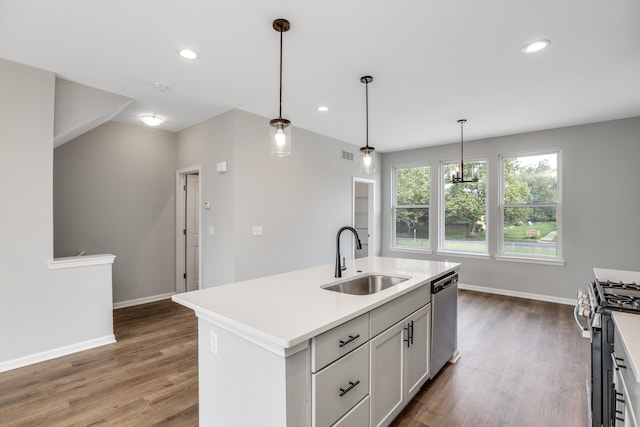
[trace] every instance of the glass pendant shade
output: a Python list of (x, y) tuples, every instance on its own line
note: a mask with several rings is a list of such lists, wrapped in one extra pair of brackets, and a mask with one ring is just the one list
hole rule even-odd
[(360, 171), (365, 174), (373, 174), (375, 171), (375, 148), (367, 146), (360, 148), (361, 156)]
[(271, 152), (271, 156), (282, 157), (287, 156), (291, 154), (291, 137), (290, 132), (291, 128), (289, 120), (281, 118), (270, 120), (270, 130)]

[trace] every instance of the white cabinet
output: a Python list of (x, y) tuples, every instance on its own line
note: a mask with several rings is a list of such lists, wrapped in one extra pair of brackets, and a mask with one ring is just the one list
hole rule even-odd
[(371, 405), (371, 425), (376, 426), (391, 422), (400, 411), (403, 400), (403, 351), (405, 335), (405, 322), (401, 321), (371, 340), (371, 391), (370, 395)]
[(633, 373), (629, 362), (629, 356), (623, 344), (623, 340), (621, 336), (618, 328), (616, 328), (614, 342), (614, 351), (611, 356), (614, 363), (614, 388), (611, 392), (616, 394), (612, 399), (612, 403), (616, 405), (612, 409), (612, 419), (614, 427), (640, 427), (639, 423), (640, 417), (640, 385)]
[(326, 366), (330, 363), (347, 354), (369, 340), (369, 312), (342, 324), (316, 337), (311, 340), (311, 359), (312, 372), (317, 372)]
[(401, 411), (429, 377), (429, 354), (431, 305), (428, 304), (394, 325), (371, 340), (371, 389), (370, 393), (371, 405), (371, 426), (388, 425)]
[(332, 425), (359, 402), (369, 394), (369, 343), (367, 343), (323, 369), (318, 373), (312, 375), (312, 409), (313, 425), (317, 427), (327, 427)]
[(429, 377), (430, 361), (430, 342), (431, 320), (431, 304), (429, 304), (416, 312), (408, 318), (406, 323), (409, 328), (410, 340), (405, 349), (405, 356), (404, 397), (407, 402), (415, 396), (420, 388)]

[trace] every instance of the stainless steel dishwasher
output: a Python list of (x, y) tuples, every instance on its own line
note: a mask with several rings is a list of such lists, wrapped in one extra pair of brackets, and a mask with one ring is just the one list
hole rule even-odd
[(439, 277), (431, 283), (432, 299), (432, 331), (431, 350), (430, 377), (433, 378), (449, 360), (455, 362), (459, 356), (457, 350), (457, 304), (458, 274), (454, 271)]

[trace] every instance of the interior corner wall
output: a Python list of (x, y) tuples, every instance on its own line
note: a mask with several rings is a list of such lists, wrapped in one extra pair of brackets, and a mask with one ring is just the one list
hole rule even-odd
[(117, 255), (113, 267), (113, 302), (118, 303), (175, 292), (175, 176), (177, 149), (176, 133), (116, 122), (108, 122), (54, 149), (54, 252), (56, 257), (74, 256), (84, 250), (88, 255), (106, 253)]
[[(640, 271), (640, 229), (637, 225), (640, 202), (637, 180), (640, 155), (640, 117), (465, 142), (465, 159), (484, 158), (488, 163), (488, 241), (490, 253), (495, 255), (497, 244), (499, 155), (551, 149), (561, 149), (562, 237), (564, 266), (503, 261), (448, 255), (430, 255), (391, 250), (391, 171), (393, 166), (423, 161), (431, 164), (433, 178), (438, 172), (441, 161), (459, 160), (459, 143), (385, 154), (383, 165), (383, 230), (382, 255), (462, 262), (460, 283), (518, 293), (526, 293), (574, 300), (578, 289), (583, 289), (593, 277), (592, 267), (614, 268)], [(441, 214), (436, 203), (440, 196), (437, 181), (432, 180), (432, 222), (430, 235), (437, 236), (435, 224)]]
[(58, 299), (55, 295), (56, 290), (48, 280), (49, 274), (47, 263), (53, 256), (52, 187), (54, 99), (55, 74), (6, 60), (0, 58), (0, 334), (0, 363), (12, 359), (45, 349), (54, 339), (47, 325), (47, 315), (52, 310), (47, 306)]
[[(354, 176), (364, 177), (359, 171), (358, 162), (341, 160), (341, 148), (356, 154), (359, 147), (295, 127), (292, 130), (293, 147), (291, 156), (283, 158), (272, 157), (269, 152), (268, 135), (268, 119), (239, 110), (232, 110), (178, 133), (178, 168), (192, 167), (198, 158), (201, 169), (201, 188), (202, 200), (211, 202), (211, 209), (201, 209), (201, 225), (202, 287), (209, 287), (333, 262), (335, 258), (335, 236), (339, 227), (352, 223), (352, 181)], [(351, 238), (343, 236), (343, 252), (349, 259)], [(216, 173), (216, 163), (228, 161), (228, 173)], [(263, 234), (259, 236), (252, 235), (253, 226), (262, 227)], [(376, 191), (380, 191), (379, 174), (370, 179), (376, 180)], [(208, 233), (213, 226), (213, 234)]]

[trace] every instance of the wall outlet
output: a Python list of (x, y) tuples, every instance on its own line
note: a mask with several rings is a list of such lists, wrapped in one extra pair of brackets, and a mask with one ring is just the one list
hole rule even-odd
[(214, 234), (214, 225), (213, 227), (212, 225), (208, 227), (208, 234), (213, 236)]

